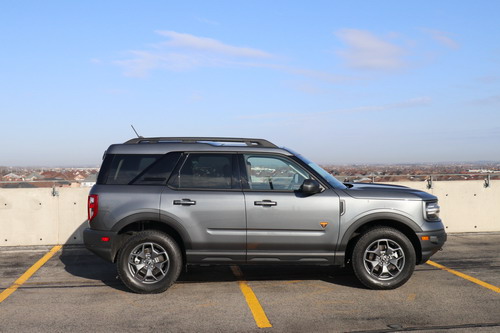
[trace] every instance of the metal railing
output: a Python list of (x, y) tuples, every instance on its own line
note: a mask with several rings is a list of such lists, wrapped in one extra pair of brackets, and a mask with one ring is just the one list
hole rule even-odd
[(489, 187), (492, 179), (500, 179), (500, 172), (495, 172), (493, 173), (459, 173), (437, 174), (399, 174), (377, 174), (373, 173), (367, 174), (345, 175), (335, 175), (336, 178), (344, 182), (368, 182), (372, 183), (389, 182), (414, 181), (416, 182), (423, 181), (427, 182), (427, 188), (431, 189), (434, 181), (451, 181), (484, 180), (484, 187)]
[(0, 188), (6, 189), (17, 188), (23, 188), (27, 189), (34, 188), (53, 188), (53, 193), (56, 193), (56, 188), (65, 187), (91, 187), (96, 182), (90, 182), (83, 180), (75, 180), (53, 179), (40, 179), (36, 180), (10, 180), (12, 181), (4, 180), (0, 181)]

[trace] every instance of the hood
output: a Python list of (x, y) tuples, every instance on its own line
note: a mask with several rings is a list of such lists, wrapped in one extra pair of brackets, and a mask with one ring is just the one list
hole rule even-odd
[(383, 184), (361, 183), (347, 183), (348, 188), (344, 191), (350, 196), (358, 199), (395, 200), (438, 200), (435, 196), (426, 192), (410, 188), (404, 186)]

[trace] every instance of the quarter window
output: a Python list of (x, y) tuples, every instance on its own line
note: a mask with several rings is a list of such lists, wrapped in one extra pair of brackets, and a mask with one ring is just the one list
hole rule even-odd
[(107, 155), (102, 165), (97, 184), (118, 185), (165, 185), (168, 178), (179, 158), (180, 153), (170, 153), (165, 155), (150, 155), (128, 154), (113, 154)]
[(166, 155), (152, 164), (146, 169), (132, 180), (131, 183), (135, 185), (165, 185), (172, 171), (176, 165), (179, 159), (181, 154), (178, 152), (174, 152)]

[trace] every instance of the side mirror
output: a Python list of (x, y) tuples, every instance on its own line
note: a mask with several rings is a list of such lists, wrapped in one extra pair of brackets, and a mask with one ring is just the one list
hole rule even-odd
[(320, 192), (320, 186), (319, 182), (313, 179), (305, 179), (302, 184), (300, 188), (300, 189), (302, 193), (310, 195), (315, 194)]

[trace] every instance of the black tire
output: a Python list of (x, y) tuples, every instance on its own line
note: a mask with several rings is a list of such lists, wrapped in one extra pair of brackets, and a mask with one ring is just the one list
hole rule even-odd
[(359, 281), (369, 288), (374, 289), (394, 289), (406, 283), (413, 273), (416, 261), (416, 257), (414, 247), (408, 238), (401, 232), (395, 229), (387, 227), (378, 227), (369, 230), (359, 238), (354, 248), (352, 256), (352, 266), (355, 274)]
[(182, 256), (178, 245), (169, 235), (156, 231), (144, 231), (136, 234), (127, 240), (120, 251), (118, 256), (117, 265), (118, 274), (122, 282), (132, 291), (143, 294), (164, 292), (176, 281), (182, 269)]

